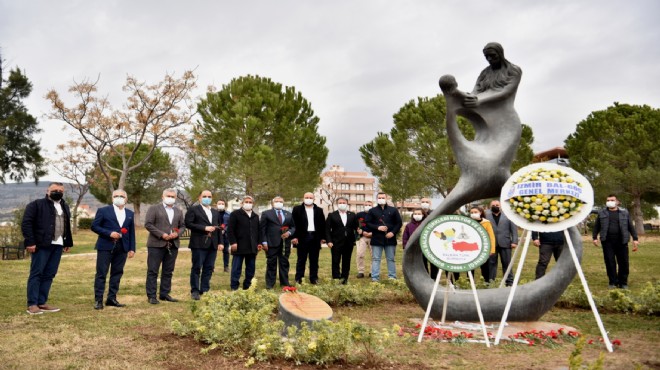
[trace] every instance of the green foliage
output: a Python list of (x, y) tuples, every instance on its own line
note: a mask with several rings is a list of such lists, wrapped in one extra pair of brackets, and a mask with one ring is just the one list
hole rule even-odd
[(660, 192), (660, 151), (660, 109), (655, 109), (645, 105), (641, 106), (615, 103), (605, 110), (592, 112), (588, 117), (577, 125), (576, 131), (565, 140), (565, 145), (571, 160), (571, 165), (588, 179), (594, 188), (596, 200), (604, 200), (609, 193), (616, 193), (618, 198), (631, 209), (631, 214), (635, 220), (638, 233), (643, 234), (641, 204), (645, 201), (660, 201), (657, 196)]
[(368, 305), (377, 303), (386, 300), (391, 300), (403, 302), (413, 301), (414, 299), (408, 288), (402, 280), (391, 279), (378, 283), (373, 283), (365, 285), (350, 284), (342, 285), (339, 280), (322, 281), (317, 285), (307, 284), (299, 285), (298, 289), (303, 292), (316, 296), (332, 306), (357, 305)]
[[(125, 187), (128, 197), (128, 202), (134, 204), (137, 208), (141, 204), (157, 202), (161, 198), (162, 190), (172, 186), (176, 180), (177, 174), (169, 154), (160, 148), (155, 148), (149, 160), (139, 167), (131, 170), (127, 177)], [(91, 181), (90, 192), (100, 201), (107, 204), (112, 203), (111, 195), (106, 181), (97, 164)], [(112, 168), (122, 168), (122, 157), (114, 152), (108, 152), (104, 155), (104, 159)], [(134, 156), (132, 161), (136, 163), (145, 158), (151, 149), (147, 144), (141, 144)], [(115, 147), (114, 149), (130, 153), (136, 144), (128, 144)], [(114, 190), (119, 186), (119, 172), (113, 172), (111, 176)]]
[[(269, 291), (259, 291), (252, 288), (247, 290), (206, 294), (201, 300), (192, 304), (193, 319), (187, 322), (172, 320), (171, 326), (175, 334), (184, 336), (191, 335), (197, 340), (210, 345), (203, 352), (217, 349), (229, 354), (240, 356), (251, 355), (246, 364), (247, 367), (257, 361), (268, 361), (274, 359), (285, 359), (294, 361), (298, 364), (303, 363), (326, 364), (338, 361), (376, 362), (379, 354), (394, 338), (393, 332), (388, 330), (377, 331), (346, 317), (336, 322), (324, 320), (313, 323), (311, 327), (304, 322), (299, 329), (291, 326), (285, 330), (283, 322), (275, 319), (274, 311), (277, 305), (277, 295)], [(281, 336), (286, 332), (287, 337)]]
[(25, 210), (25, 205), (20, 205), (17, 209), (13, 211), (11, 222), (10, 226), (0, 227), (0, 246), (23, 246), (23, 237), (22, 233), (21, 226), (22, 221)]
[(7, 179), (20, 182), (27, 176), (31, 176), (36, 180), (46, 174), (44, 158), (40, 154), (41, 148), (39, 142), (33, 138), (40, 132), (37, 120), (27, 110), (23, 102), (30, 94), (32, 90), (32, 84), (19, 68), (11, 70), (7, 79), (0, 75), (0, 182), (4, 184)]
[(585, 337), (580, 337), (575, 344), (575, 348), (569, 357), (569, 369), (574, 370), (588, 369), (591, 370), (602, 370), (604, 365), (604, 356), (602, 352), (600, 354), (598, 359), (591, 364), (587, 363), (585, 364), (582, 357), (582, 352), (586, 343)]
[[(646, 283), (643, 289), (639, 294), (635, 294), (630, 290), (616, 289), (609, 290), (604, 297), (592, 296), (600, 312), (615, 312), (654, 316), (660, 315), (660, 281)], [(556, 304), (561, 307), (578, 308), (590, 309), (587, 297), (581, 284), (571, 284), (564, 292)]]
[(93, 218), (78, 218), (78, 229), (83, 230), (87, 230), (91, 229), (91, 225), (93, 221)]
[[(373, 140), (359, 148), (363, 160), (374, 176), (378, 178), (381, 188), (396, 200), (400, 200), (419, 194), (439, 194), (445, 197), (455, 185), (459, 178), (460, 172), (446, 133), (446, 104), (443, 95), (438, 95), (432, 98), (418, 98), (407, 103), (393, 116), (394, 126), (389, 133), (379, 132)], [(533, 141), (533, 133), (529, 126), (523, 125), (523, 133), (514, 166), (514, 170), (529, 163), (534, 155), (530, 145)], [(459, 127), (467, 139), (472, 140), (474, 136), (474, 129), (466, 119), (459, 119)]]
[(258, 201), (269, 200), (277, 194), (287, 198), (298, 197), (318, 185), (321, 171), (325, 166), (328, 150), (325, 145), (326, 139), (318, 133), (319, 118), (315, 115), (310, 103), (293, 87), (285, 87), (266, 78), (248, 75), (234, 79), (217, 92), (210, 92), (198, 103), (198, 111), (202, 119), (195, 128), (194, 155), (205, 159), (194, 161), (191, 167), (191, 177), (195, 188), (205, 187), (213, 189), (226, 196), (237, 195), (246, 193), (255, 196)]

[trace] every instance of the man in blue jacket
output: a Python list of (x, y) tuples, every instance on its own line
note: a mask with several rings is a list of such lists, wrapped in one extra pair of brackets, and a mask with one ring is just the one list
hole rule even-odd
[(26, 208), (21, 225), (26, 251), (32, 254), (31, 259), (30, 273), (27, 284), (27, 313), (32, 314), (41, 314), (45, 312), (56, 312), (60, 309), (47, 304), (50, 289), (54, 278), (58, 270), (63, 250), (67, 253), (73, 245), (70, 226), (70, 209), (63, 199), (64, 191), (64, 184), (53, 181), (48, 187), (46, 197), (30, 202)]
[(110, 276), (108, 294), (105, 304), (109, 306), (122, 307), (126, 306), (117, 301), (116, 297), (127, 258), (133, 258), (136, 248), (134, 220), (134, 212), (124, 208), (127, 201), (127, 194), (124, 190), (118, 189), (112, 192), (112, 204), (98, 209), (94, 220), (91, 226), (92, 231), (99, 235), (95, 247), (97, 251), (96, 273), (94, 285), (95, 297), (95, 309), (99, 310), (103, 309), (103, 298), (105, 290), (105, 282), (109, 270)]
[(372, 265), (371, 269), (372, 281), (378, 282), (380, 278), (380, 267), (383, 250), (385, 252), (388, 271), (388, 278), (393, 279), (397, 278), (396, 273), (395, 254), (397, 242), (396, 236), (402, 227), (402, 220), (398, 210), (394, 207), (387, 205), (387, 194), (380, 192), (377, 195), (377, 206), (370, 209), (366, 220), (367, 226), (372, 232), (371, 246), (372, 250)]
[(628, 244), (632, 235), (633, 241), (633, 251), (637, 251), (639, 242), (637, 234), (629, 214), (627, 210), (618, 207), (619, 203), (615, 194), (610, 194), (606, 199), (606, 208), (599, 210), (593, 231), (593, 242), (597, 247), (599, 234), (602, 244), (604, 259), (609, 282), (609, 289), (618, 287), (624, 289), (628, 289), (629, 259)]

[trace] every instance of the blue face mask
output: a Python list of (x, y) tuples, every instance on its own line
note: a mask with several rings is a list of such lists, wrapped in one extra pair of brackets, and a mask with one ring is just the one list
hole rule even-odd
[(207, 206), (211, 204), (212, 203), (212, 199), (210, 198), (202, 198), (201, 201), (202, 205)]

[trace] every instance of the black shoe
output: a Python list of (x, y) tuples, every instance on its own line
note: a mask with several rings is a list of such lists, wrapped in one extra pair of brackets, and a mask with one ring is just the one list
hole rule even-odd
[(95, 303), (94, 309), (98, 310), (102, 310), (104, 308), (102, 300), (96, 300)]
[(357, 278), (363, 278), (365, 277), (364, 273), (358, 273), (357, 276)]
[(155, 304), (159, 304), (160, 302), (154, 297), (149, 297), (148, 300), (149, 303), (155, 305)]
[(106, 300), (105, 305), (108, 306), (120, 307), (124, 307), (127, 305), (119, 303), (116, 299), (112, 298), (114, 299), (110, 299)]
[(169, 295), (162, 296), (161, 295), (160, 300), (164, 301), (173, 302), (178, 302), (179, 300), (172, 297), (168, 294)]
[(309, 282), (313, 285), (317, 285), (318, 284), (318, 280), (313, 280), (315, 281), (311, 281)]
[(297, 279), (295, 280), (296, 284), (302, 284), (302, 279)]
[(191, 295), (192, 299), (195, 300), (200, 300), (200, 293), (198, 292), (192, 292)]
[(228, 267), (224, 267), (224, 270), (223, 270), (225, 273), (229, 272), (229, 268)]
[(341, 285), (342, 284), (343, 285), (347, 285), (347, 279), (346, 278), (342, 279)]

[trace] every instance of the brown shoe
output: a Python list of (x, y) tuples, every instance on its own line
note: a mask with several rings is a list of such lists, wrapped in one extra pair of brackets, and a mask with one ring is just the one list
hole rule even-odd
[(43, 314), (43, 311), (36, 305), (32, 305), (31, 307), (30, 305), (26, 311), (26, 312), (31, 315)]
[(56, 312), (60, 311), (60, 309), (56, 307), (45, 304), (43, 305), (39, 305), (38, 308), (42, 310), (41, 311), (46, 312), (53, 313), (51, 312)]

